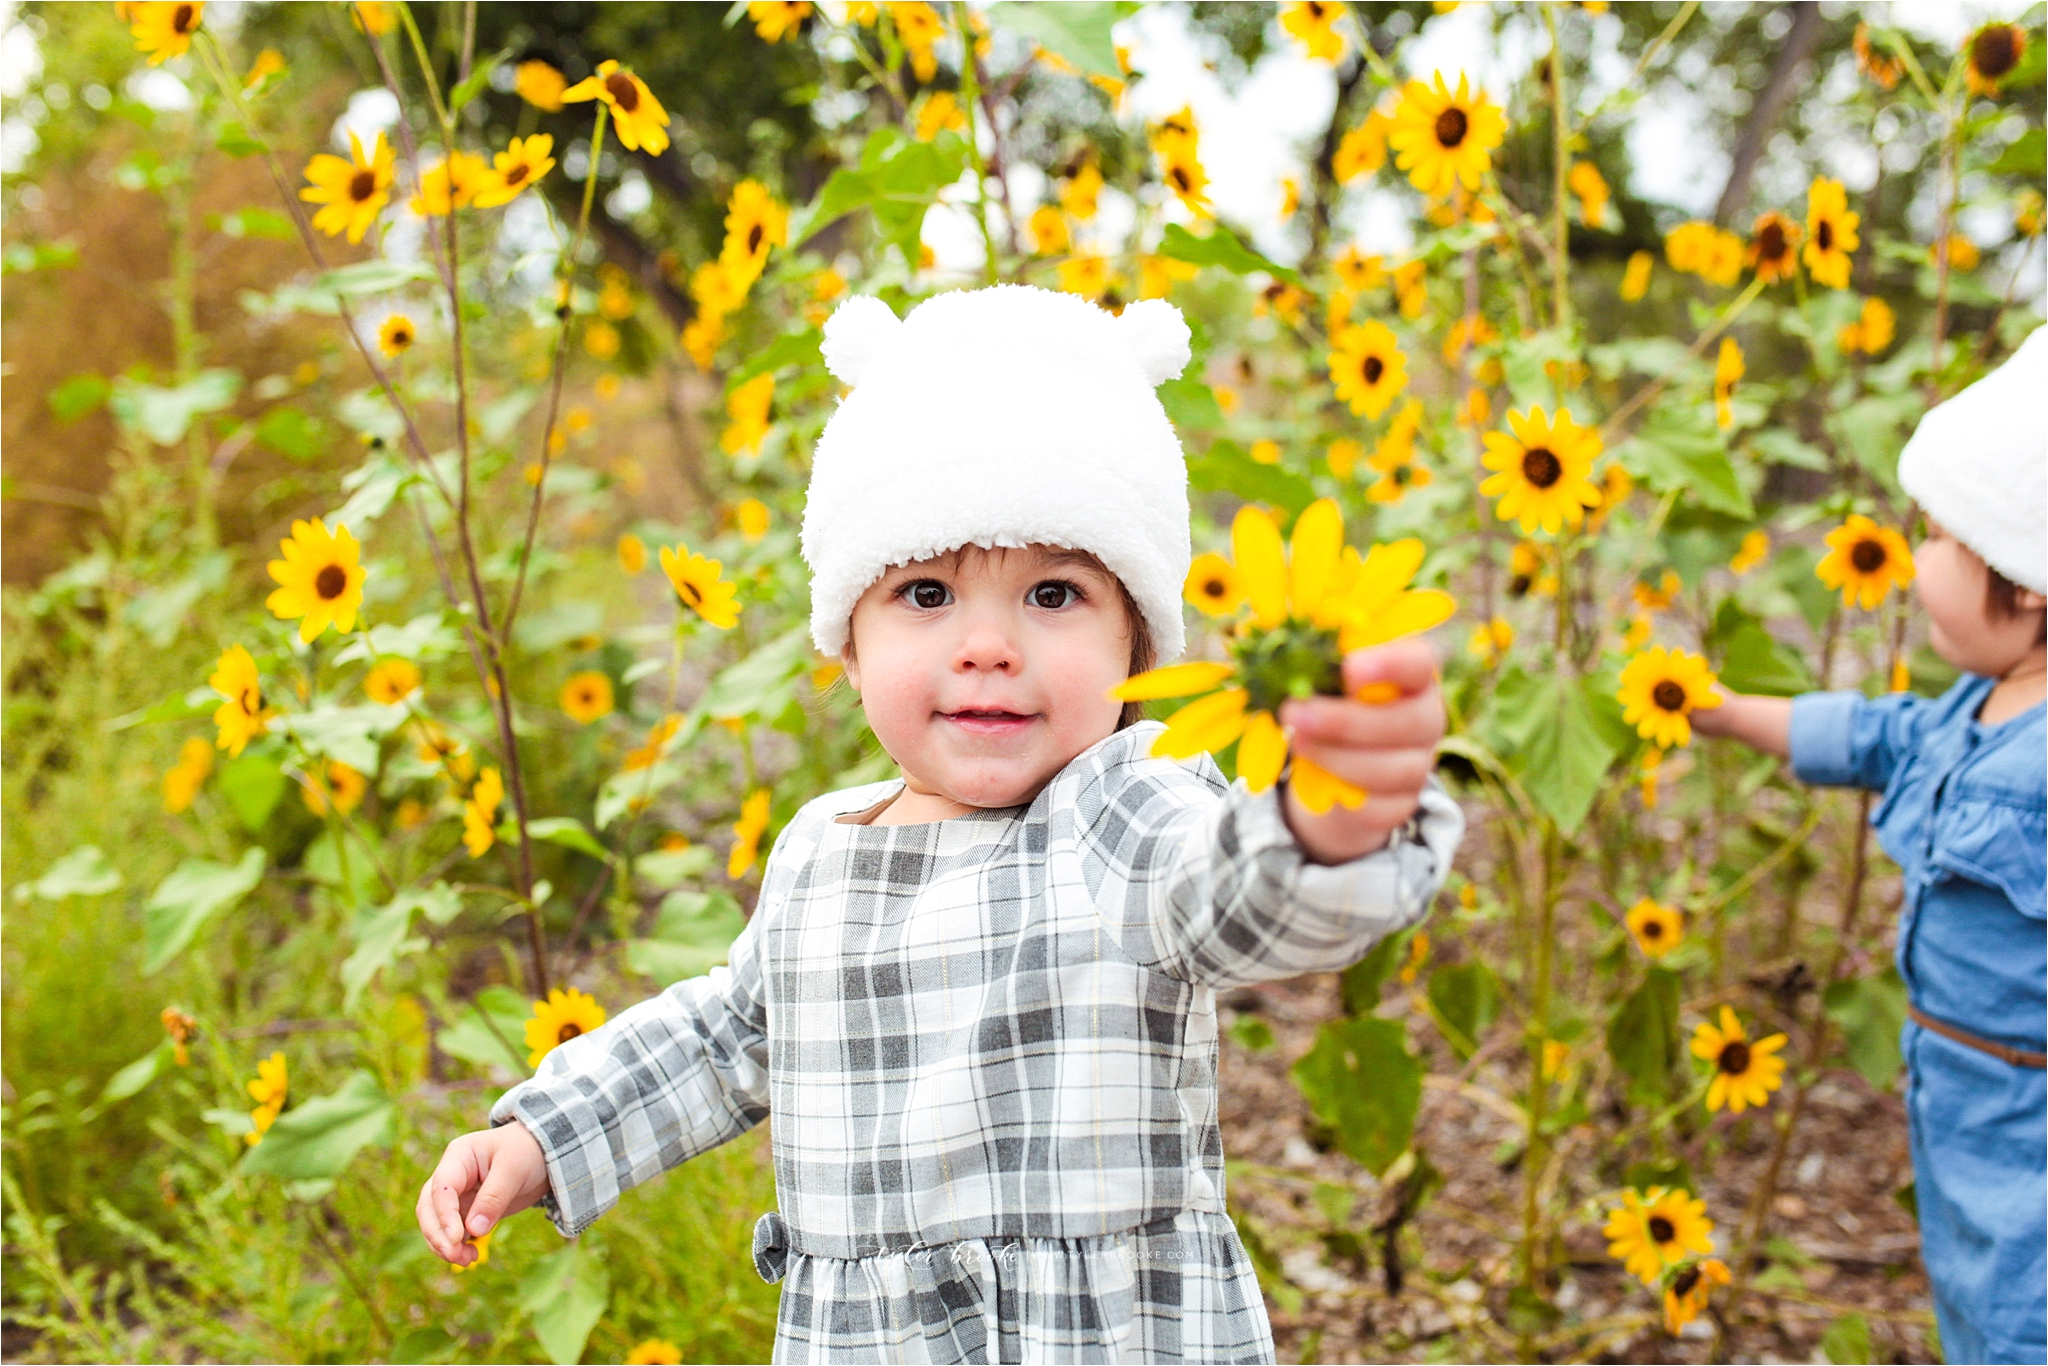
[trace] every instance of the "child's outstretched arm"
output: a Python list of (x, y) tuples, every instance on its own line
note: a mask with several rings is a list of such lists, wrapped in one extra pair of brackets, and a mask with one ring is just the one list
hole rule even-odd
[(419, 1227), (436, 1254), (457, 1266), (473, 1263), (479, 1255), (468, 1239), (488, 1233), (502, 1218), (537, 1204), (549, 1190), (545, 1159), (540, 1145), (521, 1124), (515, 1123), (459, 1136), (449, 1144), (435, 1170), (423, 1186), (415, 1208)]
[(1704, 736), (1733, 738), (1758, 750), (1789, 760), (1798, 779), (1817, 785), (1883, 789), (1934, 711), (1932, 700), (1908, 693), (1893, 693), (1872, 699), (1855, 690), (1812, 692), (1789, 698), (1741, 694), (1718, 688), (1722, 706), (1692, 712), (1691, 725)]
[(1734, 739), (1756, 750), (1782, 758), (1789, 757), (1793, 701), (1789, 698), (1743, 694), (1716, 688), (1722, 700), (1721, 706), (1693, 712), (1690, 717), (1691, 726), (1702, 735)]

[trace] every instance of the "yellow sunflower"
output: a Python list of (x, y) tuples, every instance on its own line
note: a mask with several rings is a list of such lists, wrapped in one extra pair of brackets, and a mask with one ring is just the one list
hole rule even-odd
[(1639, 949), (1649, 958), (1657, 960), (1680, 945), (1684, 937), (1684, 916), (1678, 909), (1643, 897), (1626, 913), (1625, 922)]
[(1837, 334), (1838, 348), (1845, 354), (1860, 352), (1875, 355), (1888, 347), (1896, 335), (1896, 314), (1882, 298), (1871, 296), (1863, 299), (1858, 319), (1839, 328)]
[(485, 766), (464, 803), (464, 843), (472, 858), (481, 857), (492, 845), (496, 839), (495, 820), (496, 812), (504, 797), (502, 779), (497, 767)]
[(937, 70), (936, 43), (946, 35), (944, 25), (937, 10), (925, 0), (888, 0), (885, 7), (898, 35), (908, 50), (912, 60), (914, 72), (920, 82), (931, 82)]
[(360, 547), (345, 525), (338, 524), (331, 534), (322, 519), (294, 522), (291, 537), (280, 542), (283, 559), (268, 562), (267, 571), (280, 586), (269, 595), (264, 605), (280, 619), (300, 619), (299, 638), (309, 644), (332, 625), (343, 634), (353, 629), (362, 600), (365, 572), (360, 563)]
[(1488, 622), (1475, 627), (1468, 641), (1468, 651), (1484, 665), (1490, 667), (1499, 661), (1512, 646), (1515, 636), (1514, 626), (1504, 618), (1494, 617)]
[(748, 498), (741, 501), (733, 511), (734, 520), (743, 538), (750, 543), (758, 542), (766, 535), (771, 523), (771, 512), (765, 503), (755, 498)]
[(1915, 565), (1905, 538), (1892, 528), (1881, 526), (1862, 514), (1851, 514), (1842, 526), (1826, 534), (1827, 554), (1816, 564), (1816, 574), (1829, 589), (1840, 589), (1844, 608), (1854, 604), (1867, 611), (1875, 608), (1895, 585), (1902, 589), (1915, 579)]
[(1755, 219), (1746, 258), (1747, 263), (1761, 281), (1768, 283), (1790, 278), (1796, 271), (1800, 230), (1793, 222), (1773, 210)]
[(370, 670), (362, 683), (363, 691), (376, 703), (387, 706), (396, 705), (402, 702), (421, 686), (420, 670), (411, 662), (403, 658), (393, 657), (378, 661)]
[(1339, 399), (1349, 403), (1353, 412), (1377, 420), (1407, 384), (1406, 358), (1390, 329), (1375, 320), (1342, 330), (1335, 339), (1327, 365)]
[(466, 1264), (449, 1264), (449, 1269), (452, 1273), (461, 1274), (478, 1269), (488, 1262), (490, 1255), (490, 1244), (497, 1230), (496, 1226), (482, 1235), (469, 1235), (463, 1240), (477, 1251), (476, 1261)]
[[(1237, 770), (1253, 793), (1271, 788), (1288, 761), (1288, 740), (1276, 717), (1280, 705), (1289, 696), (1341, 695), (1341, 655), (1431, 628), (1455, 611), (1454, 599), (1440, 591), (1407, 588), (1426, 553), (1419, 539), (1375, 546), (1364, 558), (1344, 543), (1343, 517), (1334, 499), (1313, 502), (1297, 519), (1290, 546), (1269, 513), (1249, 505), (1240, 508), (1232, 526), (1233, 563), (1250, 610), (1250, 621), (1234, 634), (1231, 662), (1195, 662), (1167, 666), (1134, 676), (1110, 691), (1114, 699), (1127, 702), (1179, 697), (1195, 697), (1172, 716), (1150, 752), (1155, 756), (1184, 758), (1237, 745)], [(1305, 807), (1320, 814), (1338, 802), (1356, 809), (1367, 793), (1297, 755), (1290, 780)], [(1360, 701), (1392, 700), (1374, 687)]]
[(258, 1061), (258, 1076), (246, 1083), (247, 1091), (256, 1102), (256, 1107), (251, 1116), (255, 1124), (255, 1131), (245, 1136), (245, 1141), (252, 1146), (260, 1142), (263, 1135), (284, 1107), (289, 1088), (287, 1059), (281, 1051), (274, 1051), (269, 1058)]
[(201, 737), (190, 737), (182, 743), (179, 759), (162, 777), (165, 809), (174, 814), (189, 810), (212, 768), (214, 747)]
[(682, 602), (703, 619), (719, 629), (729, 629), (737, 623), (741, 609), (736, 599), (736, 584), (722, 578), (722, 563), (689, 551), (685, 544), (660, 549), (659, 558), (662, 569)]
[(1808, 238), (1801, 258), (1816, 282), (1838, 289), (1848, 287), (1853, 255), (1859, 244), (1858, 227), (1861, 215), (1848, 210), (1845, 190), (1840, 181), (1822, 177), (1814, 179), (1809, 189), (1806, 231)]
[(1730, 1285), (1731, 1275), (1725, 1264), (1716, 1258), (1707, 1258), (1681, 1269), (1666, 1289), (1664, 1297), (1664, 1320), (1667, 1331), (1674, 1335), (1706, 1309), (1713, 1285)]
[(130, 26), (137, 50), (148, 54), (148, 65), (155, 66), (174, 56), (183, 55), (189, 48), (193, 34), (201, 27), (204, 3), (159, 3), (146, 1), (130, 7)]
[(1580, 200), (1582, 220), (1588, 229), (1599, 229), (1605, 219), (1606, 206), (1611, 198), (1611, 191), (1595, 164), (1587, 161), (1577, 161), (1571, 166), (1568, 177), (1568, 190)]
[(743, 802), (740, 817), (733, 826), (734, 842), (729, 854), (727, 872), (731, 880), (742, 878), (758, 859), (760, 841), (769, 824), (771, 811), (771, 795), (766, 788), (756, 788)]
[(1395, 267), (1392, 273), (1392, 284), (1399, 312), (1405, 318), (1411, 320), (1419, 318), (1427, 308), (1426, 260), (1418, 258)]
[(1553, 535), (1565, 524), (1578, 528), (1588, 508), (1600, 505), (1601, 493), (1590, 477), (1591, 465), (1603, 449), (1598, 429), (1574, 424), (1568, 408), (1559, 408), (1554, 421), (1541, 405), (1524, 412), (1508, 412), (1509, 432), (1491, 432), (1484, 437), (1483, 466), (1495, 472), (1480, 484), (1481, 496), (1500, 497), (1496, 510), (1499, 520), (1517, 520), (1525, 535), (1539, 526)]
[(624, 533), (618, 539), (616, 548), (622, 570), (629, 575), (636, 575), (645, 569), (647, 562), (647, 552), (644, 540), (631, 533)]
[(1639, 250), (1631, 255), (1625, 268), (1619, 292), (1622, 300), (1626, 302), (1637, 302), (1644, 297), (1649, 285), (1655, 259), (1650, 252)]
[(601, 98), (610, 108), (620, 141), (628, 150), (644, 150), (649, 156), (658, 156), (670, 145), (667, 130), (669, 115), (644, 83), (613, 59), (600, 64), (594, 75), (564, 90), (560, 97), (562, 103), (575, 103)]
[(1683, 586), (1682, 580), (1675, 570), (1665, 569), (1655, 584), (1641, 578), (1631, 586), (1631, 598), (1640, 608), (1650, 612), (1667, 610), (1676, 599)]
[(353, 26), (372, 37), (379, 37), (393, 29), (398, 21), (394, 5), (387, 0), (356, 0), (348, 6)]
[(1999, 82), (2017, 67), (2024, 53), (2027, 40), (2024, 30), (2015, 24), (1996, 22), (1984, 25), (1972, 35), (1967, 51), (1966, 80), (1970, 93), (1995, 97), (1999, 92)]
[(387, 357), (396, 358), (411, 348), (417, 340), (416, 327), (406, 315), (393, 313), (387, 317), (379, 330), (379, 348)]
[(1387, 138), (1399, 169), (1407, 172), (1414, 187), (1426, 195), (1446, 195), (1455, 183), (1476, 192), (1490, 167), (1490, 151), (1502, 143), (1507, 125), (1500, 109), (1480, 92), (1469, 91), (1466, 76), (1461, 72), (1456, 92), (1451, 92), (1439, 71), (1432, 86), (1412, 79), (1404, 89)]
[(1685, 1190), (1656, 1186), (1642, 1192), (1632, 1188), (1623, 1192), (1623, 1205), (1610, 1211), (1603, 1230), (1609, 1241), (1609, 1255), (1623, 1262), (1626, 1271), (1638, 1277), (1645, 1285), (1655, 1285), (1666, 1267), (1682, 1261), (1688, 1253), (1711, 1254), (1713, 1221), (1706, 1217), (1704, 1201), (1689, 1195)]
[(1281, 6), (1280, 21), (1283, 30), (1295, 39), (1309, 58), (1330, 63), (1338, 62), (1348, 48), (1347, 36), (1336, 27), (1349, 8), (1339, 0), (1296, 0)]
[(1382, 109), (1374, 108), (1361, 123), (1344, 134), (1333, 154), (1331, 166), (1332, 173), (1341, 184), (1375, 174), (1384, 166), (1387, 155), (1387, 137), (1393, 125), (1390, 115)]
[(1730, 569), (1737, 575), (1746, 574), (1768, 558), (1771, 546), (1769, 534), (1761, 529), (1756, 529), (1746, 533), (1736, 553), (1730, 560)]
[(1718, 427), (1725, 430), (1733, 425), (1732, 397), (1736, 383), (1745, 373), (1745, 362), (1740, 347), (1732, 337), (1724, 336), (1721, 340), (1717, 357), (1714, 384), (1714, 400)]
[(311, 220), (314, 228), (331, 236), (346, 234), (350, 243), (359, 243), (388, 200), (394, 179), (395, 152), (380, 131), (369, 155), (365, 156), (358, 137), (350, 132), (351, 157), (346, 159), (327, 153), (316, 154), (309, 161), (303, 173), (312, 184), (298, 191), (302, 201), (323, 205)]
[(368, 780), (360, 771), (340, 761), (329, 759), (318, 776), (304, 776), (300, 778), (302, 799), (307, 809), (315, 816), (324, 816), (330, 793), (338, 813), (346, 815), (360, 804), (368, 789)]
[(472, 202), (479, 208), (491, 208), (506, 204), (544, 177), (555, 164), (551, 155), (553, 138), (545, 133), (524, 138), (512, 137), (506, 150), (495, 155), (492, 168), (480, 173)]
[(1691, 738), (1690, 713), (1720, 706), (1723, 700), (1713, 691), (1715, 676), (1702, 656), (1675, 648), (1655, 647), (1635, 654), (1623, 669), (1617, 696), (1624, 706), (1624, 721), (1637, 728), (1638, 734), (1664, 748), (1688, 744)]
[(1097, 160), (1091, 155), (1076, 168), (1058, 190), (1059, 206), (1074, 218), (1081, 221), (1094, 220), (1098, 211), (1099, 194), (1105, 183)]
[(1411, 398), (1395, 418), (1366, 462), (1380, 477), (1365, 491), (1368, 500), (1377, 504), (1397, 504), (1407, 490), (1428, 485), (1433, 477), (1429, 469), (1416, 463), (1414, 457), (1414, 440), (1424, 411), (1421, 402)]
[(408, 203), (412, 211), (421, 216), (444, 216), (471, 203), (486, 172), (482, 158), (458, 149), (420, 175), (419, 190)]
[(1903, 62), (1894, 57), (1889, 57), (1877, 52), (1870, 42), (1868, 24), (1860, 21), (1851, 41), (1858, 69), (1882, 89), (1889, 91), (1895, 88), (1904, 73)]
[(250, 739), (267, 734), (267, 721), (278, 714), (277, 709), (265, 706), (257, 667), (246, 648), (238, 644), (224, 651), (208, 681), (208, 685), (227, 700), (215, 710), (212, 718), (218, 729), (217, 747), (229, 751), (232, 758), (239, 756)]
[(1212, 213), (1212, 207), (1206, 191), (1209, 180), (1192, 143), (1174, 141), (1155, 145), (1160, 161), (1161, 178), (1178, 198), (1198, 217), (1206, 217)]
[(533, 1017), (524, 1023), (525, 1042), (529, 1050), (528, 1066), (537, 1068), (545, 1056), (561, 1043), (600, 1027), (605, 1021), (608, 1013), (592, 997), (575, 988), (551, 988), (546, 1000), (533, 1002)]
[(1615, 510), (1627, 502), (1634, 488), (1634, 479), (1620, 463), (1610, 463), (1597, 483), (1601, 501), (1588, 513), (1586, 527), (1589, 532), (1598, 532)]
[(799, 34), (803, 20), (813, 12), (813, 4), (808, 0), (748, 0), (747, 16), (755, 25), (757, 36), (770, 44), (778, 42), (785, 36)]
[(675, 1344), (659, 1339), (648, 1339), (634, 1346), (624, 1358), (626, 1366), (679, 1366), (683, 1359), (680, 1349)]
[(544, 111), (553, 112), (561, 108), (567, 83), (561, 71), (546, 61), (535, 58), (519, 62), (515, 74), (515, 92), (523, 100)]
[(776, 200), (762, 182), (749, 178), (736, 184), (727, 202), (727, 212), (724, 222), (725, 236), (718, 259), (732, 285), (743, 292), (760, 276), (772, 247), (784, 244), (787, 238), (788, 209)]
[(1785, 1060), (1775, 1055), (1789, 1040), (1782, 1032), (1750, 1043), (1732, 1007), (1722, 1006), (1719, 1026), (1702, 1022), (1697, 1028), (1690, 1046), (1693, 1055), (1712, 1064), (1715, 1070), (1705, 1101), (1710, 1112), (1726, 1108), (1738, 1115), (1751, 1106), (1761, 1108), (1769, 1103), (1769, 1094), (1781, 1087)]
[(580, 725), (587, 725), (611, 713), (614, 708), (614, 691), (610, 677), (601, 671), (587, 670), (572, 675), (560, 690), (560, 704), (564, 712)]
[(1062, 255), (1072, 248), (1072, 239), (1065, 214), (1057, 204), (1040, 204), (1027, 219), (1027, 226), (1034, 254), (1045, 256)]
[(1222, 617), (1234, 615), (1244, 603), (1244, 590), (1235, 566), (1225, 557), (1213, 552), (1206, 552), (1194, 559), (1184, 582), (1185, 599), (1210, 617)]

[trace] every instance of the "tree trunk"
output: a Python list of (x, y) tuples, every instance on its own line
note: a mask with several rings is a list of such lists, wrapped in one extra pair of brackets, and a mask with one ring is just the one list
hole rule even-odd
[(1793, 14), (1791, 27), (1779, 44), (1777, 54), (1768, 77), (1753, 101), (1734, 152), (1729, 178), (1714, 211), (1714, 222), (1724, 228), (1746, 202), (1755, 167), (1793, 91), (1797, 74), (1819, 39), (1822, 21), (1817, 0), (1797, 0), (1786, 7)]

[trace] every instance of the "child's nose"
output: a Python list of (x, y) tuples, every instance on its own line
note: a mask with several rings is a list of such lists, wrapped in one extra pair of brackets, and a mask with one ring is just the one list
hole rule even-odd
[(955, 658), (955, 668), (964, 671), (990, 671), (1014, 674), (1021, 666), (1022, 660), (1010, 633), (1003, 629), (1000, 623), (987, 617), (979, 617), (968, 621)]

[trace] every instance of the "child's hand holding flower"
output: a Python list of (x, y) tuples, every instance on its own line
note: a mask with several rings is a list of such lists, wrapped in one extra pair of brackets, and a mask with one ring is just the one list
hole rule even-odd
[[(1282, 802), (1288, 823), (1310, 859), (1323, 865), (1344, 862), (1384, 848), (1390, 835), (1413, 816), (1434, 764), (1435, 748), (1445, 732), (1445, 714), (1434, 651), (1426, 641), (1416, 638), (1349, 652), (1341, 662), (1346, 696), (1289, 699), (1280, 706), (1279, 721), (1290, 733), (1290, 751), (1369, 794), (1355, 809), (1340, 803), (1317, 815), (1305, 805), (1289, 781)], [(1391, 700), (1367, 702), (1361, 696), (1390, 696)]]

